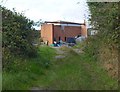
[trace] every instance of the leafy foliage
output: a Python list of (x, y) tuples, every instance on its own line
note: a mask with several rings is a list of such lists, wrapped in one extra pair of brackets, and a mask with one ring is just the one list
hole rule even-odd
[(89, 3), (91, 2), (88, 3), (91, 14), (91, 20), (90, 18), (91, 23), (94, 28), (98, 29), (99, 33), (99, 35), (98, 35), (101, 40), (102, 38), (102, 42), (103, 40), (107, 45), (108, 43), (109, 47), (114, 44), (118, 44), (119, 43), (118, 38), (120, 37), (119, 33), (120, 35), (120, 26), (119, 22), (120, 22), (119, 20), (120, 16), (119, 10), (118, 6), (119, 8), (119, 3), (98, 3), (100, 2), (96, 3)]
[(118, 75), (118, 51), (120, 47), (120, 40), (119, 42), (120, 34), (120, 22), (119, 17), (120, 19), (119, 7), (119, 3), (112, 2), (112, 3), (105, 2), (99, 3), (101, 2), (88, 2), (89, 9), (91, 13), (91, 17), (90, 19), (92, 27), (98, 31), (98, 34), (92, 37), (89, 37), (86, 42), (86, 46), (85, 50), (91, 57), (95, 57), (96, 61), (101, 61), (102, 66), (104, 66), (108, 72), (108, 73), (112, 75), (112, 77), (117, 77)]
[(3, 72), (3, 77), (2, 90), (30, 90), (30, 87), (36, 84), (33, 82), (35, 81), (41, 76), (46, 75), (46, 71), (51, 68), (49, 66), (49, 65), (52, 66), (52, 62), (50, 61), (53, 61), (55, 55), (55, 51), (54, 49), (47, 46), (46, 47), (42, 47), (38, 48), (38, 53), (39, 53), (37, 57), (33, 58), (22, 58), (18, 56), (19, 57), (11, 57), (10, 60), (14, 62), (10, 63), (8, 64), (10, 65), (4, 66), (8, 69), (4, 71)]
[(35, 30), (32, 26), (33, 26), (34, 22), (25, 17), (23, 14), (19, 13), (17, 13), (13, 8), (13, 11), (11, 11), (7, 9), (4, 7), (2, 7), (2, 28), (3, 38), (2, 42), (3, 54), (3, 65), (6, 64), (7, 64), (12, 61), (11, 57), (17, 56), (32, 57), (36, 55), (37, 53), (36, 54), (36, 49), (32, 44), (34, 40), (34, 36)]

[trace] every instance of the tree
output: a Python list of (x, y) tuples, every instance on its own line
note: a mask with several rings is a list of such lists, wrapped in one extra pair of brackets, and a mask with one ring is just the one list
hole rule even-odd
[(119, 19), (120, 15), (118, 7), (119, 7), (119, 3), (104, 3), (106, 2), (101, 3), (99, 2), (97, 3), (93, 2), (95, 3), (91, 2), (93, 3), (88, 2), (88, 4), (91, 14), (91, 19), (90, 19), (93, 26), (97, 29), (99, 29), (99, 33), (106, 43), (109, 45), (118, 43), (118, 40), (117, 39), (119, 38), (120, 26), (119, 21), (120, 23)]
[(33, 26), (34, 22), (24, 16), (23, 14), (19, 13), (18, 13), (14, 10), (13, 12), (9, 10), (4, 7), (2, 7), (2, 29), (3, 37), (2, 41), (3, 55), (3, 62), (8, 60), (8, 62), (10, 58), (7, 58), (11, 56), (11, 54), (17, 56), (24, 56), (31, 57), (35, 55), (36, 55), (36, 49), (32, 44), (34, 40), (34, 36), (35, 30), (32, 26)]
[[(120, 49), (120, 17), (119, 6), (119, 2), (113, 3), (114, 2), (109, 3), (111, 2), (88, 2), (89, 9), (91, 13), (91, 19), (90, 17), (91, 24), (94, 28), (98, 30), (98, 34), (92, 37), (87, 41), (86, 50), (89, 54), (90, 52), (91, 57), (95, 56), (97, 60), (95, 61), (100, 61), (103, 67), (105, 67), (109, 74), (113, 77), (119, 78), (118, 77), (118, 52)], [(107, 66), (112, 66), (111, 68)]]

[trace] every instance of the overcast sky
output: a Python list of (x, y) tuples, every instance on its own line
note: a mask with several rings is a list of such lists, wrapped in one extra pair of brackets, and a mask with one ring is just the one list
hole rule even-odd
[[(24, 11), (25, 15), (26, 16), (32, 20), (37, 21), (40, 19), (42, 19), (44, 21), (54, 21), (59, 20), (75, 22), (80, 22), (80, 23), (84, 21), (86, 15), (87, 18), (88, 14), (88, 8), (86, 2), (86, 0), (4, 0), (5, 1), (1, 4), (6, 7), (7, 7), (7, 8), (12, 10), (14, 7), (16, 11), (20, 12)], [(2, 0), (0, 0), (1, 2)]]

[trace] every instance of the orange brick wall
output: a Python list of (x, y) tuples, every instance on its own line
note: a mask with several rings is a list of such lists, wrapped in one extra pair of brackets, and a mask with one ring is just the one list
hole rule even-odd
[(59, 25), (55, 26), (54, 27), (54, 37), (55, 37), (57, 41), (59, 41), (59, 37), (61, 37), (62, 41), (65, 41), (65, 36), (66, 38), (69, 37), (74, 37), (81, 34), (81, 27), (75, 26), (64, 26), (64, 30), (61, 30), (61, 26), (57, 26)]
[(87, 29), (86, 25), (81, 25), (81, 30), (82, 28), (81, 33), (81, 35), (87, 37)]
[(43, 24), (41, 27), (41, 37), (45, 43), (45, 41), (48, 41), (48, 44), (52, 44), (53, 42), (53, 24)]
[(47, 40), (49, 45), (53, 43), (53, 39), (56, 38), (56, 41), (59, 41), (59, 37), (63, 40), (61, 41), (65, 41), (65, 36), (67, 40), (67, 37), (74, 37), (78, 35), (81, 35), (87, 37), (87, 30), (86, 25), (76, 26), (64, 26), (64, 30), (62, 30), (60, 25), (47, 24), (43, 24), (41, 27), (41, 37), (45, 43), (45, 40), (46, 42)]

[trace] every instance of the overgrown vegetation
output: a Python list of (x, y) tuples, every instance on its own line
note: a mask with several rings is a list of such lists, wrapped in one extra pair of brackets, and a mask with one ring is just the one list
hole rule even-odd
[(91, 14), (91, 18), (90, 19), (92, 27), (93, 25), (93, 30), (94, 28), (98, 30), (98, 34), (97, 35), (95, 39), (98, 38), (96, 39), (100, 42), (103, 42), (99, 44), (103, 44), (103, 43), (108, 46), (108, 48), (112, 49), (113, 48), (117, 48), (118, 50), (119, 42), (119, 38), (120, 34), (119, 36), (120, 31), (119, 16), (120, 18), (119, 7), (119, 3), (88, 3)]
[(55, 56), (55, 52), (52, 48), (48, 47), (39, 47), (38, 52), (39, 53), (37, 57), (35, 58), (24, 58), (24, 59), (20, 57), (18, 57), (10, 58), (14, 61), (13, 62), (10, 66), (9, 64), (9, 71), (3, 71), (3, 80), (2, 89), (5, 90), (23, 90), (29, 88), (30, 88), (33, 84), (34, 86), (33, 81), (37, 80), (38, 77), (44, 75), (46, 70), (48, 70), (46, 69), (50, 67), (48, 66), (52, 64), (51, 62), (53, 59), (54, 54)]
[[(3, 15), (3, 44), (2, 48), (3, 52), (3, 90), (14, 89), (20, 90), (23, 89), (29, 89), (29, 90), (33, 87), (39, 87), (37, 88), (42, 89), (71, 90), (80, 90), (78, 89), (85, 90), (113, 90), (118, 88), (118, 77), (117, 79), (118, 72), (117, 74), (118, 68), (118, 56), (119, 40), (118, 40), (120, 32), (119, 27), (120, 27), (118, 19), (119, 18), (118, 5), (117, 3), (88, 3), (91, 13), (91, 22), (93, 27), (98, 30), (98, 34), (94, 36), (90, 36), (86, 41), (81, 44), (80, 44), (75, 48), (80, 48), (85, 53), (79, 54), (73, 51), (74, 47), (70, 49), (66, 47), (67, 48), (62, 48), (60, 49), (66, 52), (65, 58), (57, 59), (53, 58), (56, 54), (55, 55), (55, 50), (51, 48), (46, 46), (44, 47), (36, 47), (32, 45), (32, 44), (35, 39), (34, 33), (36, 36), (38, 35), (37, 31), (36, 34), (33, 28), (32, 29), (33, 22), (22, 15), (14, 11), (13, 12), (3, 7), (2, 9)], [(107, 72), (112, 73), (112, 77), (108, 76)], [(103, 68), (106, 67), (106, 70)], [(104, 64), (104, 67), (100, 67), (103, 66)]]
[(120, 25), (119, 20), (120, 16), (119, 9), (119, 3), (104, 3), (106, 2), (101, 3), (99, 2), (97, 3), (93, 2), (95, 3), (88, 2), (89, 9), (91, 14), (91, 19), (90, 17), (91, 24), (93, 28), (93, 30), (97, 28), (98, 34), (92, 37), (89, 37), (86, 42), (84, 51), (88, 53), (92, 56), (90, 57), (95, 57), (96, 59), (96, 61), (100, 61), (103, 66), (105, 67), (108, 72), (108, 73), (112, 75), (112, 77), (117, 77), (118, 79), (118, 52), (120, 44), (119, 42), (120, 34)]
[(2, 7), (2, 35), (3, 37), (2, 42), (3, 58), (3, 68), (4, 68), (10, 64), (14, 63), (13, 62), (12, 58), (17, 56), (22, 57), (33, 57), (37, 55), (37, 53), (36, 48), (32, 45), (34, 38), (35, 29), (32, 27), (34, 23), (34, 22), (26, 18), (23, 14), (19, 13), (18, 13), (14, 10), (13, 12), (9, 10), (4, 7)]
[[(67, 54), (65, 58), (58, 59), (56, 60), (52, 58), (48, 58), (51, 57), (53, 57), (55, 54), (55, 50), (51, 48), (47, 47), (41, 47), (39, 50), (40, 55), (39, 57), (34, 59), (30, 59), (22, 60), (22, 64), (20, 59), (15, 59), (20, 61), (19, 62), (18, 64), (11, 65), (14, 71), (8, 72), (3, 72), (3, 90), (9, 89), (10, 90), (12, 89), (17, 90), (26, 89), (30, 90), (34, 88), (34, 87), (39, 89), (42, 90), (85, 90), (103, 90), (101, 89), (108, 90), (116, 90), (118, 85), (116, 79), (111, 79), (113, 78), (109, 77), (105, 70), (101, 67), (100, 68), (99, 62), (95, 62), (97, 61), (92, 57), (90, 57), (88, 53), (80, 54), (78, 54), (71, 49), (69, 48), (62, 48), (61, 50), (65, 51)], [(45, 61), (45, 58), (47, 62), (48, 60), (53, 61), (48, 63), (50, 63), (50, 67), (46, 66), (46, 62), (44, 64), (41, 64), (41, 61)], [(48, 69), (44, 68), (47, 67)], [(49, 53), (49, 54), (47, 53), (48, 51)]]
[(29, 86), (32, 85), (31, 81), (35, 80), (37, 77), (43, 74), (44, 74), (45, 69), (49, 68), (50, 65), (53, 57), (55, 53), (53, 49), (49, 47), (42, 47), (32, 45), (37, 42), (36, 41), (38, 38), (39, 40), (39, 32), (37, 31), (33, 28), (34, 22), (25, 17), (22, 13), (17, 13), (13, 8), (13, 11), (9, 10), (4, 7), (2, 7), (2, 22), (3, 20), (2, 27), (2, 55), (3, 53), (2, 59), (3, 75), (2, 84), (3, 82), (2, 88), (3, 90), (12, 89), (25, 89)]
[(65, 51), (66, 53), (64, 54), (67, 54), (65, 58), (58, 59), (53, 61), (52, 63), (52, 67), (49, 68), (49, 70), (45, 71), (45, 74), (41, 76), (40, 75), (36, 81), (34, 81), (33, 89), (35, 86), (35, 88), (44, 90), (48, 89), (46, 90), (116, 90), (118, 88), (117, 81), (116, 79), (112, 78), (109, 76), (108, 75), (104, 68), (102, 68), (99, 64), (99, 62), (95, 62), (97, 61), (87, 53), (82, 54), (78, 54), (71, 49), (69, 48), (62, 48), (61, 50)]

